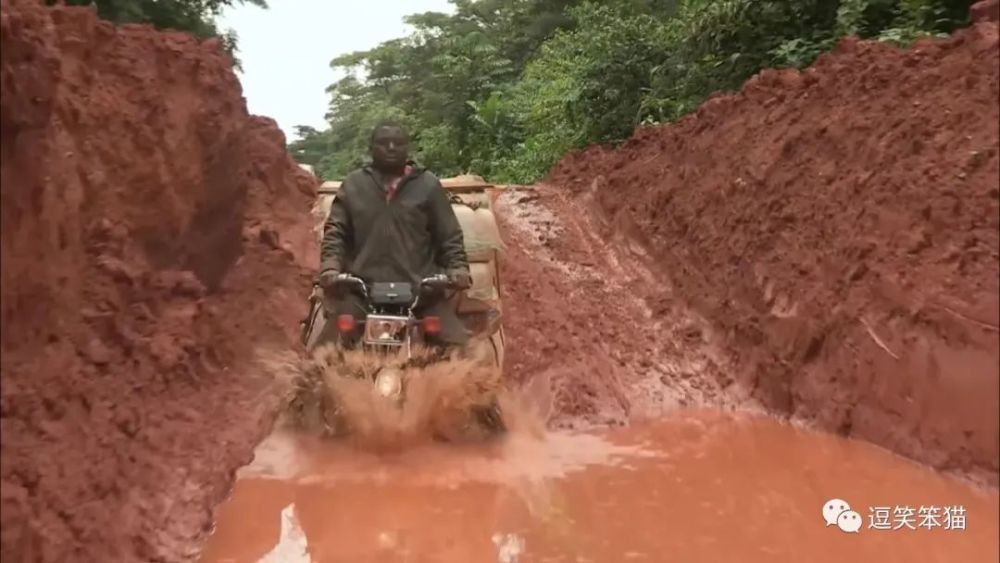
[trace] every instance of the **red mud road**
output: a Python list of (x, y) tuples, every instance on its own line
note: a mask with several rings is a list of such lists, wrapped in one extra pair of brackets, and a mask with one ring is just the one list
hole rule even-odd
[[(895, 553), (909, 561), (996, 560), (998, 450), (998, 73), (996, 2), (976, 8), (981, 22), (947, 40), (919, 43), (907, 52), (869, 43), (846, 42), (806, 72), (764, 72), (733, 96), (718, 97), (676, 124), (641, 131), (620, 149), (595, 147), (567, 157), (541, 186), (506, 190), (499, 201), (508, 247), (503, 280), (510, 381), (530, 384), (549, 412), (554, 432), (543, 447), (414, 452), (396, 465), (329, 446), (272, 460), (264, 449), (225, 505), (237, 469), (252, 460), (254, 447), (269, 431), (278, 402), (268, 373), (254, 360), (261, 351), (293, 350), (316, 253), (309, 211), (316, 185), (290, 161), (273, 121), (248, 115), (238, 82), (217, 44), (139, 26), (111, 27), (84, 9), (45, 8), (29, 0), (0, 0), (2, 339), (0, 551), (6, 561), (172, 561), (226, 559), (227, 538), (246, 538), (241, 560), (256, 560), (278, 541), (282, 509), (304, 529), (314, 560), (364, 560), (376, 547), (384, 561), (416, 554), (456, 561), (493, 560), (512, 535), (529, 540), (522, 561), (659, 561), (666, 552), (707, 560), (796, 560), (811, 545), (817, 561), (846, 548), (856, 562)], [(850, 503), (864, 518), (873, 503), (963, 505), (970, 511), (968, 531), (915, 530), (898, 543), (865, 529), (851, 548), (827, 535), (818, 510), (827, 497), (853, 494)], [(765, 410), (830, 432), (825, 436), (778, 423), (726, 418), (718, 411)], [(314, 460), (296, 482), (259, 467), (299, 455)], [(816, 524), (752, 526), (745, 513), (760, 505), (770, 520), (800, 514)], [(932, 467), (987, 482), (985, 493), (933, 471)], [(558, 482), (523, 494), (507, 477), (522, 483)], [(865, 441), (925, 464), (917, 467)], [(709, 408), (708, 422), (684, 407)], [(564, 517), (540, 518), (550, 504)], [(608, 528), (610, 514), (631, 528)]]

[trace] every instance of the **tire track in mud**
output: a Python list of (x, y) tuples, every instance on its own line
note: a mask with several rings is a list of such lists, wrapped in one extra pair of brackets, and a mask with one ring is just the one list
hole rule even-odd
[(507, 376), (518, 383), (541, 378), (552, 390), (550, 421), (554, 427), (574, 427), (594, 425), (623, 425), (635, 418), (658, 417), (677, 408), (707, 406), (726, 409), (753, 406), (743, 393), (735, 388), (730, 372), (731, 360), (716, 346), (707, 324), (670, 297), (670, 281), (650, 267), (642, 247), (598, 214), (590, 196), (569, 198), (553, 185), (508, 187), (498, 198), (498, 217), (508, 246), (502, 269), (505, 328), (509, 336)]

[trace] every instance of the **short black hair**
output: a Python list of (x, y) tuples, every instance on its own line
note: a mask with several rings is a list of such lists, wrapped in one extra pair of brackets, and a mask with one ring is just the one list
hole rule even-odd
[(369, 143), (373, 144), (376, 133), (381, 130), (389, 128), (392, 129), (399, 129), (405, 136), (410, 137), (407, 128), (400, 122), (396, 120), (381, 120), (375, 125), (370, 134)]

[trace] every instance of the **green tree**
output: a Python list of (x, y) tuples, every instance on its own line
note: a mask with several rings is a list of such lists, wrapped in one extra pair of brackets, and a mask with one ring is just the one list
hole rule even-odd
[[(233, 56), (238, 68), (239, 62), (235, 57), (238, 47), (238, 35), (232, 30), (220, 31), (214, 22), (226, 7), (243, 4), (250, 4), (264, 9), (268, 7), (266, 0), (64, 0), (65, 5), (95, 6), (99, 17), (118, 24), (135, 23), (148, 23), (159, 29), (170, 29), (189, 32), (198, 38), (220, 37), (226, 50)], [(55, 4), (57, 0), (48, 0), (49, 5)]]
[(347, 76), (330, 87), (329, 130), (303, 132), (289, 147), (299, 160), (314, 165), (324, 178), (340, 177), (363, 160), (369, 128), (381, 117), (396, 117), (412, 127), (418, 158), (441, 175), (475, 172), (498, 181), (533, 182), (570, 149), (593, 143), (619, 142), (631, 135), (635, 127), (674, 120), (697, 108), (711, 93), (735, 89), (764, 67), (807, 66), (847, 34), (905, 45), (920, 37), (947, 33), (966, 23), (971, 0), (608, 0), (597, 2), (574, 0), (453, 0), (454, 14), (428, 12), (408, 17), (414, 33), (367, 50), (338, 57), (330, 65)]

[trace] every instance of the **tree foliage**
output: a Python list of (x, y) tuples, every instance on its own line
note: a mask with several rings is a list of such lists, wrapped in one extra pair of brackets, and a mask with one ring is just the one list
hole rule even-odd
[(764, 67), (805, 67), (848, 34), (904, 45), (922, 36), (945, 34), (965, 24), (971, 0), (607, 0), (599, 3), (579, 0), (453, 0), (454, 14), (422, 13), (406, 18), (414, 30), (409, 36), (386, 42), (370, 50), (342, 55), (330, 64), (347, 76), (330, 86), (329, 129), (299, 128), (299, 139), (289, 146), (298, 160), (313, 165), (324, 179), (341, 177), (363, 160), (369, 128), (381, 118), (393, 117), (412, 127), (418, 158), (443, 176), (472, 171), (498, 181), (527, 182), (535, 180), (569, 149), (593, 143), (620, 142), (638, 126), (667, 122), (696, 109), (712, 92), (733, 90)]
[[(225, 8), (242, 4), (248, 4), (263, 8), (268, 8), (266, 0), (62, 0), (65, 5), (94, 6), (99, 17), (117, 24), (138, 23), (152, 24), (156, 29), (170, 29), (189, 32), (198, 38), (220, 37), (226, 50), (235, 57), (238, 47), (238, 37), (234, 30), (220, 31), (217, 27), (215, 21)], [(48, 0), (49, 5), (55, 4), (57, 0)]]

